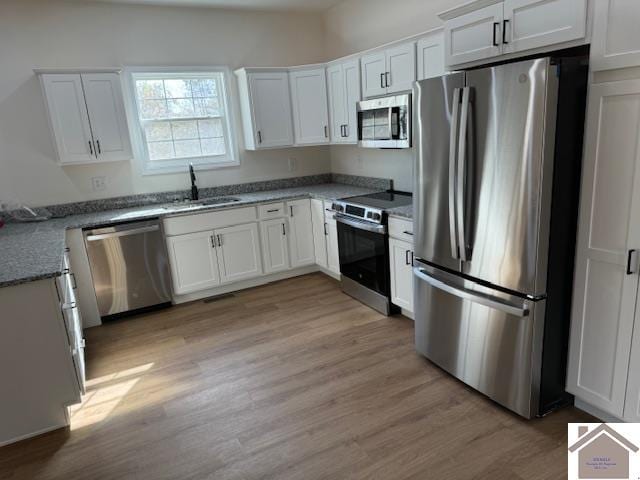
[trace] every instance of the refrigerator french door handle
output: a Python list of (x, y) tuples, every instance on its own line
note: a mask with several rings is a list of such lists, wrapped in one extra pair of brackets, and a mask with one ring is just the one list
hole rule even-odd
[(462, 110), (460, 116), (460, 128), (458, 144), (458, 160), (457, 165), (456, 194), (456, 212), (458, 239), (458, 244), (459, 258), (463, 261), (471, 260), (468, 254), (466, 245), (465, 220), (464, 212), (465, 204), (464, 204), (466, 160), (466, 147), (467, 129), (469, 117), (470, 97), (471, 87), (464, 87), (462, 97)]
[(429, 274), (424, 268), (414, 267), (413, 272), (417, 278), (424, 281), (432, 286), (457, 297), (492, 308), (517, 317), (524, 317), (528, 316), (530, 312), (526, 305), (518, 305), (507, 302), (501, 299), (486, 295), (463, 288), (451, 285)]
[(449, 220), (450, 235), (451, 253), (453, 258), (459, 258), (459, 250), (457, 240), (456, 217), (455, 192), (456, 184), (456, 171), (457, 143), (459, 123), (459, 109), (462, 89), (454, 87), (452, 103), (453, 103), (449, 148)]

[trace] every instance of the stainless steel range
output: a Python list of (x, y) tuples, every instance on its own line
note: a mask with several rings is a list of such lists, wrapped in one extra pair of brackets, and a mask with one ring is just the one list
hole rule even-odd
[(412, 195), (404, 192), (387, 191), (367, 195), (351, 197), (339, 200), (333, 203), (337, 223), (340, 267), (342, 278), (342, 291), (386, 315), (391, 314), (395, 310), (390, 300), (389, 250), (388, 245), (387, 217), (386, 210), (393, 208), (412, 204)]

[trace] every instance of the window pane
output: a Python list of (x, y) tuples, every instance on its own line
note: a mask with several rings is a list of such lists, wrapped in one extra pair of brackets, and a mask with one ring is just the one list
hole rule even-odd
[(201, 138), (221, 137), (223, 136), (222, 119), (211, 119), (209, 120), (199, 120), (198, 123), (200, 135)]
[(188, 98), (192, 96), (191, 89), (191, 84), (189, 80), (181, 79), (169, 79), (164, 81), (164, 85), (166, 93), (167, 98)]
[(194, 116), (194, 110), (193, 103), (192, 99), (170, 99), (166, 101), (168, 105), (169, 114), (174, 117), (190, 117)]
[(193, 121), (188, 121), (172, 122), (173, 138), (177, 140), (182, 139), (196, 139), (199, 137), (198, 132), (198, 128), (197, 123), (194, 119)]
[(165, 95), (164, 93), (163, 80), (137, 80), (136, 85), (139, 99), (163, 99)]
[(220, 116), (222, 113), (220, 109), (219, 100), (216, 98), (194, 98), (196, 116)]
[(213, 97), (217, 96), (217, 88), (216, 83), (214, 79), (198, 79), (196, 80), (191, 80), (192, 91), (194, 97)]
[(163, 118), (167, 116), (167, 106), (165, 100), (142, 100), (140, 105), (142, 117), (145, 119), (152, 119)]
[(174, 142), (175, 146), (176, 157), (193, 157), (202, 156), (200, 145), (200, 141), (196, 139), (197, 140), (182, 140)]
[(226, 151), (224, 140), (223, 138), (214, 138), (210, 139), (201, 139), (203, 155), (225, 155)]
[(148, 141), (172, 140), (172, 136), (171, 127), (169, 123), (165, 122), (154, 122), (146, 125), (145, 128), (145, 134)]
[(160, 160), (165, 159), (174, 158), (174, 153), (173, 142), (149, 142), (148, 147), (150, 160)]

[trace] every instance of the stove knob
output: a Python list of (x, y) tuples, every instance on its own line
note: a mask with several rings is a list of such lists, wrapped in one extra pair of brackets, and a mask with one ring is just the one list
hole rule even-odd
[(374, 221), (380, 221), (381, 219), (381, 215), (378, 213), (374, 213), (372, 217)]
[(344, 209), (342, 205), (338, 204), (334, 204), (334, 210), (338, 212), (343, 212)]
[(367, 212), (367, 218), (373, 218), (373, 212)]

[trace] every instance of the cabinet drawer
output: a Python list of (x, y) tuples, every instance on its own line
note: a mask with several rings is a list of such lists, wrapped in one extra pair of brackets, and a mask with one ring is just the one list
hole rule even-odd
[(332, 207), (333, 203), (332, 201), (324, 201), (323, 203), (325, 222), (329, 224), (335, 224), (336, 222), (335, 217), (334, 219), (335, 212)]
[(285, 210), (285, 206), (283, 202), (278, 202), (280, 203), (276, 203), (258, 206), (258, 214), (260, 219), (267, 219), (278, 218), (282, 217), (286, 215)]
[(388, 223), (389, 229), (389, 233), (390, 237), (396, 238), (413, 244), (413, 222), (409, 220), (402, 219), (394, 217), (389, 217)]
[(253, 222), (257, 219), (255, 206), (243, 208), (233, 209), (183, 216), (170, 217), (163, 220), (164, 235), (171, 236), (210, 230), (227, 226)]

